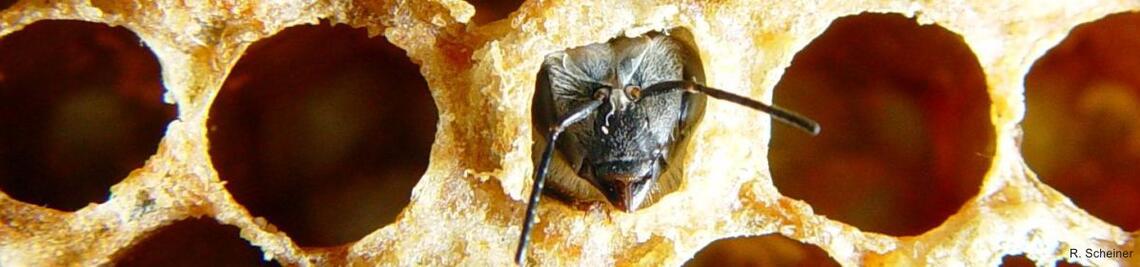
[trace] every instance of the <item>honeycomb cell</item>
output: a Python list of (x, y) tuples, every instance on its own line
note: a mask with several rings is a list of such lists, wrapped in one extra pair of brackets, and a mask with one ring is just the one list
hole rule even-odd
[(426, 169), (438, 115), (425, 81), (403, 51), (380, 38), (368, 38), (365, 29), (322, 25), (293, 27), (252, 45), (230, 74), (212, 107), (208, 124), (211, 160), (234, 198), (256, 216), (264, 217), (302, 246), (328, 246), (354, 241), (392, 221), (408, 202), (411, 190)]
[(769, 157), (775, 185), (784, 195), (807, 201), (819, 213), (869, 231), (897, 235), (918, 235), (940, 224), (976, 192), (992, 160), (995, 134), (989, 119), (990, 103), (982, 71), (975, 57), (959, 36), (935, 25), (920, 26), (913, 20), (897, 14), (866, 14), (835, 19), (824, 33), (799, 52), (775, 89), (774, 103), (816, 119), (824, 126), (820, 136), (810, 137), (783, 125), (774, 127)]
[(802, 243), (778, 234), (770, 234), (762, 236), (731, 238), (719, 240), (711, 243), (696, 254), (693, 258), (683, 265), (689, 267), (710, 266), (840, 266), (837, 262), (830, 258), (826, 252), (816, 246)]
[(109, 196), (108, 188), (126, 177), (133, 169), (142, 167), (146, 159), (154, 153), (164, 132), (166, 123), (175, 117), (175, 108), (162, 102), (163, 90), (156, 58), (133, 33), (123, 28), (79, 21), (41, 21), (0, 39), (0, 130), (0, 184), (0, 188), (11, 197), (21, 201), (72, 212), (94, 202), (104, 202)]
[(472, 18), (471, 21), (477, 24), (485, 24), (500, 20), (508, 17), (510, 14), (518, 9), (524, 1), (520, 0), (504, 0), (500, 1), (496, 0), (467, 0), (471, 4), (476, 8), (476, 12)]
[(160, 229), (115, 257), (115, 266), (281, 266), (276, 261), (268, 262), (263, 260), (262, 251), (240, 238), (240, 229), (234, 226), (222, 225), (209, 218), (198, 218), (176, 222)]
[[(1017, 255), (1007, 255), (1002, 258), (1002, 262), (999, 266), (1008, 267), (1023, 267), (1038, 266), (1035, 262), (1030, 259), (1023, 254), (1019, 254)], [(1075, 267), (1083, 266), (1083, 265), (1065, 262), (1066, 261), (1057, 261), (1054, 266)]]
[(1027, 114), (1023, 124), (1024, 134), (1021, 148), (1027, 163), (1040, 179), (1072, 199), (1075, 204), (1097, 217), (1125, 229), (1140, 230), (1140, 215), (1135, 209), (1140, 203), (1140, 157), (1140, 13), (1127, 13), (1110, 16), (1076, 27), (1064, 40), (1036, 62), (1025, 79)]
[(0, 11), (4, 10), (10, 7), (16, 3), (16, 0), (0, 0)]
[[(700, 120), (707, 100), (704, 95), (682, 96), (678, 91), (674, 103), (648, 97), (625, 108), (627, 112), (616, 112), (608, 105), (603, 105), (582, 115), (584, 119), (570, 125), (554, 147), (548, 165), (544, 192), (568, 203), (603, 202), (618, 210), (630, 212), (652, 206), (659, 199), (676, 191), (676, 184), (685, 177), (677, 171), (689, 164), (680, 160), (682, 154), (687, 152), (683, 148), (665, 153), (656, 153), (665, 150), (686, 147), (691, 138), (684, 135), (674, 135), (667, 143), (640, 142), (636, 139), (649, 140), (655, 138), (655, 128), (676, 133), (691, 131)], [(572, 62), (587, 73), (633, 71), (648, 76), (669, 74), (665, 71), (650, 69), (632, 69), (626, 66), (608, 68), (596, 68), (638, 56), (636, 50), (640, 42), (669, 44), (675, 48), (668, 50), (686, 60), (677, 62), (678, 74), (691, 75), (689, 81), (702, 82), (705, 77), (700, 56), (692, 34), (688, 29), (679, 27), (660, 32), (651, 32), (637, 37), (616, 37), (606, 42), (571, 48), (557, 52), (568, 56), (563, 63)], [(534, 136), (533, 162), (540, 162), (549, 143), (550, 134), (545, 129), (552, 129), (563, 116), (571, 116), (573, 108), (587, 102), (593, 85), (570, 85), (570, 91), (559, 85), (573, 79), (592, 80), (592, 82), (610, 83), (593, 76), (575, 74), (564, 77), (554, 74), (565, 70), (545, 63), (536, 74), (537, 81), (531, 107), (532, 127), (538, 130)], [(649, 181), (648, 186), (627, 188), (629, 194), (616, 193), (615, 186), (623, 183), (612, 177), (636, 174), (633, 170), (644, 167)], [(598, 47), (606, 47), (615, 59), (584, 55)], [(651, 161), (635, 160), (654, 156), (645, 151), (655, 151), (657, 159)], [(574, 159), (573, 149), (588, 151)], [(673, 118), (659, 113), (678, 110)], [(632, 200), (633, 205), (623, 204), (623, 200)], [(633, 83), (643, 82), (635, 79), (622, 82)], [(607, 101), (620, 98), (605, 95)], [(611, 124), (602, 120), (624, 122)], [(594, 60), (602, 63), (582, 64)], [(642, 194), (642, 200), (636, 200), (638, 194)], [(628, 112), (629, 107), (639, 108)], [(690, 116), (680, 116), (684, 111)], [(598, 182), (582, 182), (593, 179)]]

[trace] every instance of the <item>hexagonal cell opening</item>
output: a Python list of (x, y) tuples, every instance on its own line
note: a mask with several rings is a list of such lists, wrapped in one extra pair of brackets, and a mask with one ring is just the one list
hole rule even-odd
[(354, 241), (393, 221), (409, 201), (411, 190), (425, 172), (439, 117), (425, 80), (403, 51), (381, 38), (369, 38), (365, 29), (354, 29), (344, 25), (331, 26), (326, 23), (293, 27), (252, 45), (230, 74), (211, 109), (209, 132), (211, 161), (234, 198), (256, 216), (265, 217), (302, 246), (328, 246)]
[(806, 244), (779, 234), (770, 234), (761, 236), (730, 238), (714, 241), (700, 251), (684, 265), (688, 267), (711, 266), (840, 266), (825, 251), (814, 245)]
[(209, 218), (197, 218), (179, 221), (158, 230), (136, 244), (124, 250), (114, 257), (114, 266), (281, 266), (275, 261), (266, 262), (263, 258), (263, 252), (246, 241), (240, 238), (240, 228), (220, 224)]
[(506, 18), (513, 12), (519, 9), (524, 0), (504, 0), (500, 1), (496, 0), (468, 0), (467, 2), (474, 6), (476, 8), (476, 12), (472, 18), (471, 21), (478, 25), (486, 24), (501, 20)]
[(798, 53), (774, 92), (775, 103), (818, 120), (824, 128), (820, 135), (813, 138), (786, 126), (774, 126), (769, 158), (774, 182), (782, 194), (807, 201), (819, 213), (869, 231), (898, 235), (917, 235), (935, 227), (957, 211), (964, 202), (976, 193), (992, 161), (995, 133), (989, 118), (990, 101), (980, 65), (961, 37), (936, 25), (919, 26), (916, 21), (897, 14), (865, 14), (836, 19), (824, 33)]
[(156, 58), (133, 33), (123, 28), (94, 23), (74, 21), (40, 21), (0, 39), (0, 130), (0, 184), (0, 189), (14, 199), (55, 209), (74, 211), (94, 202), (104, 202), (109, 196), (109, 187), (119, 182), (133, 170), (142, 167), (146, 159), (155, 152), (168, 122), (175, 117), (175, 108), (162, 102), (163, 89)]
[(13, 5), (18, 1), (16, 0), (0, 0), (0, 11), (3, 11), (7, 9)]
[(1022, 153), (1027, 163), (1040, 179), (1072, 199), (1075, 204), (1097, 217), (1125, 229), (1140, 230), (1140, 216), (1135, 207), (1140, 206), (1140, 121), (1140, 22), (1139, 13), (1116, 14), (1076, 27), (1064, 40), (1036, 62), (1025, 79), (1027, 112), (1023, 125)]
[[(1019, 254), (1015, 255), (1007, 255), (1003, 257), (1000, 266), (1005, 267), (1027, 267), (1038, 266), (1034, 261), (1025, 256), (1025, 254)], [(1075, 267), (1079, 267), (1084, 265), (1071, 263), (1058, 260), (1060, 261), (1056, 261), (1054, 266)]]

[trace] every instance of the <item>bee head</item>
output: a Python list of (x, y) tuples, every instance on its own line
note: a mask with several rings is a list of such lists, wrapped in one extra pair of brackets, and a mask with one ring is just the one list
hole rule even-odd
[(610, 203), (620, 210), (628, 212), (636, 211), (651, 193), (657, 180), (664, 169), (665, 159), (675, 142), (673, 135), (680, 119), (682, 107), (682, 93), (678, 92), (641, 99), (638, 86), (628, 85), (618, 89), (602, 89), (611, 91), (604, 94), (608, 103), (601, 106), (594, 115), (590, 137), (581, 139), (586, 150), (585, 157), (578, 172), (579, 176), (585, 178), (605, 196)]

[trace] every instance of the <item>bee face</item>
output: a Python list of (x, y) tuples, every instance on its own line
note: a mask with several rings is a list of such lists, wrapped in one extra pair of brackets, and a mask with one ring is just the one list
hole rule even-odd
[(659, 180), (686, 133), (696, 122), (705, 100), (705, 96), (674, 91), (642, 98), (641, 90), (660, 82), (703, 78), (698, 64), (692, 63), (696, 56), (686, 45), (668, 35), (651, 34), (634, 38), (618, 38), (607, 43), (575, 48), (547, 56), (539, 75), (539, 84), (535, 104), (535, 120), (538, 130), (549, 128), (550, 122), (568, 113), (575, 107), (599, 97), (603, 104), (579, 123), (569, 127), (556, 145), (559, 153), (572, 170), (571, 178), (552, 178), (554, 188), (572, 186), (573, 182), (558, 184), (563, 179), (580, 179), (606, 200), (619, 210), (629, 212), (636, 211), (656, 189)]
[[(551, 189), (575, 202), (602, 198), (621, 211), (632, 212), (640, 208), (648, 199), (670, 191), (662, 188), (665, 180), (676, 184), (677, 175), (668, 175), (675, 165), (670, 165), (688, 134), (702, 116), (707, 95), (771, 114), (776, 119), (815, 135), (821, 130), (819, 124), (793, 112), (726, 91), (702, 85), (703, 73), (699, 58), (689, 46), (667, 34), (651, 33), (637, 38), (617, 38), (609, 42), (570, 49), (547, 56), (539, 72), (532, 113), (536, 131), (547, 138), (535, 147), (544, 147), (536, 163), (535, 177), (514, 261), (522, 265), (529, 234), (534, 224), (538, 200), (549, 175)], [(560, 164), (550, 164), (555, 157)]]

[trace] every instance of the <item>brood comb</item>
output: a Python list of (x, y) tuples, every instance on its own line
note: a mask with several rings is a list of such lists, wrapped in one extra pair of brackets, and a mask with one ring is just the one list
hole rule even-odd
[[(1087, 265), (1136, 264), (1137, 258), (1094, 259), (1065, 257), (1069, 248), (1137, 249), (1134, 234), (1094, 217), (1040, 180), (1020, 154), (1021, 123), (1026, 113), (1024, 78), (1034, 63), (1080, 24), (1140, 8), (1136, 1), (796, 1), (527, 1), (505, 19), (483, 25), (469, 24), (476, 9), (462, 0), (384, 1), (62, 1), (18, 1), (0, 12), (0, 39), (37, 22), (48, 20), (77, 20), (124, 27), (138, 36), (158, 59), (167, 101), (177, 107), (177, 119), (170, 121), (154, 155), (111, 189), (110, 199), (69, 212), (29, 204), (0, 193), (0, 266), (108, 264), (129, 256), (131, 248), (165, 227), (190, 218), (206, 217), (240, 229), (240, 237), (264, 251), (264, 257), (289, 265), (510, 265), (533, 168), (530, 107), (537, 71), (546, 53), (603, 41), (617, 36), (680, 28), (689, 31), (704, 63), (708, 83), (770, 102), (774, 89), (795, 56), (839, 18), (864, 13), (893, 13), (915, 18), (920, 24), (935, 24), (961, 36), (981, 67), (991, 104), (989, 118), (994, 130), (992, 162), (975, 195), (938, 226), (916, 236), (894, 236), (870, 232), (815, 213), (811, 204), (782, 195), (773, 183), (767, 163), (771, 124), (762, 116), (729, 104), (711, 101), (685, 158), (689, 160), (682, 188), (636, 214), (580, 209), (544, 200), (530, 251), (530, 262), (545, 265), (680, 265), (714, 240), (738, 236), (776, 234), (817, 246), (843, 265), (997, 265), (1005, 255), (1023, 254), (1042, 264), (1064, 259)], [(345, 246), (304, 248), (270, 222), (254, 216), (231, 195), (211, 160), (207, 118), (227, 76), (252, 44), (296, 25), (315, 24), (322, 20), (366, 29), (404, 50), (426, 80), (440, 117), (426, 172), (415, 187), (410, 203), (394, 221)]]

